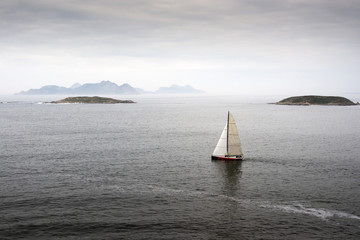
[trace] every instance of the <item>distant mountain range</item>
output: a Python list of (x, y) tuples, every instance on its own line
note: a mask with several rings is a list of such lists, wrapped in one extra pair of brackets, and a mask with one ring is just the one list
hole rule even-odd
[(39, 89), (31, 89), (27, 91), (23, 91), (16, 94), (25, 95), (54, 95), (56, 94), (61, 95), (65, 95), (69, 94), (74, 95), (76, 94), (87, 95), (99, 94), (114, 95), (118, 94), (123, 95), (128, 95), (147, 94), (151, 93), (160, 94), (192, 94), (205, 93), (201, 90), (195, 89), (188, 85), (184, 86), (173, 85), (169, 87), (162, 87), (154, 92), (146, 91), (140, 88), (134, 88), (128, 84), (117, 85), (117, 84), (110, 81), (103, 81), (99, 83), (87, 83), (82, 85), (77, 83), (68, 88), (54, 85), (50, 85), (44, 86)]

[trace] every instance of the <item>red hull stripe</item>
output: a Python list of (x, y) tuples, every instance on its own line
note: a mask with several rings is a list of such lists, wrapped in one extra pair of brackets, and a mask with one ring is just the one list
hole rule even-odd
[(243, 160), (240, 158), (232, 158), (222, 157), (214, 156), (212, 157), (215, 161), (216, 159), (221, 160), (227, 160), (232, 161)]

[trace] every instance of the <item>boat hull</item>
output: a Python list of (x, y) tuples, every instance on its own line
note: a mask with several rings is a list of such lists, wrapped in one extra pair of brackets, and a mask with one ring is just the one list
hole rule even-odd
[(240, 161), (244, 160), (243, 156), (226, 157), (215, 156), (211, 156), (211, 160), (226, 161)]

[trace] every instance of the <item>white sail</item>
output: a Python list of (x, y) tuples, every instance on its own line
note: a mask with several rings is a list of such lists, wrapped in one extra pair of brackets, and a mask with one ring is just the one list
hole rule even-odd
[(220, 138), (214, 151), (212, 155), (212, 156), (216, 157), (220, 157), (236, 159), (243, 159), (243, 157), (240, 140), (238, 133), (236, 124), (234, 119), (231, 113), (229, 111), (228, 113), (228, 117), (224, 128)]
[(227, 155), (230, 156), (237, 156), (242, 155), (242, 152), (240, 140), (238, 133), (237, 127), (234, 119), (231, 113), (229, 111), (228, 116), (228, 122), (227, 141)]
[(226, 122), (225, 126), (219, 140), (213, 153), (213, 156), (221, 156), (223, 157), (227, 155), (227, 122)]

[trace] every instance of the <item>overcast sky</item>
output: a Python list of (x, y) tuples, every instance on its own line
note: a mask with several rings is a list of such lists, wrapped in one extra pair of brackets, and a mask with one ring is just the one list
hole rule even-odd
[(340, 94), (360, 91), (360, 0), (143, 0), (0, 0), (0, 94), (9, 94), (46, 85), (58, 85), (68, 87), (75, 83), (92, 83), (108, 80), (119, 84), (128, 83), (132, 86), (152, 90), (173, 84), (184, 85), (188, 84), (211, 93), (248, 94)]

